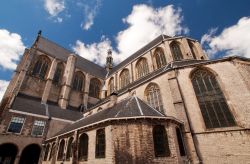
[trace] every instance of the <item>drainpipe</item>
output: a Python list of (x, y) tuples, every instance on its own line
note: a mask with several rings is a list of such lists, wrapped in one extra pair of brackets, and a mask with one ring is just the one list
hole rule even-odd
[[(195, 134), (190, 120), (191, 120), (190, 117), (190, 116), (187, 111), (186, 104), (185, 106), (185, 101), (182, 90), (181, 89), (178, 78), (176, 77), (178, 87), (180, 91), (181, 99), (183, 100), (184, 110), (187, 117), (187, 121), (190, 128), (190, 133), (191, 131), (192, 138), (194, 145), (195, 151), (197, 155), (199, 162), (199, 164), (202, 164), (203, 162), (203, 161), (200, 151), (198, 144), (198, 140)], [(174, 70), (176, 74), (178, 73), (177, 69), (174, 69)]]
[[(46, 112), (46, 116), (48, 116), (48, 125), (46, 131), (44, 129), (44, 135), (42, 143), (43, 142), (46, 140), (48, 131), (49, 129), (50, 122), (51, 120), (51, 116), (49, 112), (48, 106), (49, 105), (44, 102), (41, 102), (42, 105), (44, 105)], [(45, 147), (43, 145), (42, 148), (39, 159), (39, 163), (42, 163), (43, 159), (44, 158), (42, 158), (44, 153), (42, 152), (44, 152), (43, 148)], [(44, 143), (41, 144), (44, 145)], [(46, 150), (46, 147), (45, 148)]]

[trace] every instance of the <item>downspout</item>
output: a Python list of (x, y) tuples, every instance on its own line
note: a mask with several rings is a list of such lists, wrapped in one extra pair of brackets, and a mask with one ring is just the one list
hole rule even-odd
[[(46, 111), (45, 112), (47, 113), (45, 113), (48, 118), (48, 124), (45, 132), (45, 129), (44, 131), (44, 135), (43, 139), (42, 143), (43, 141), (42, 145), (42, 149), (40, 154), (39, 163), (42, 163), (43, 159), (42, 157), (43, 157), (44, 152), (43, 148), (44, 148), (43, 144), (44, 146), (44, 141), (45, 141), (47, 137), (47, 132), (48, 134), (51, 118), (51, 116), (49, 112), (48, 106), (49, 105), (44, 102), (41, 102), (42, 105), (44, 105)], [(45, 148), (46, 150), (46, 147)]]
[[(181, 98), (183, 100), (184, 110), (187, 117), (187, 121), (190, 128), (190, 133), (191, 131), (192, 138), (194, 145), (195, 151), (197, 155), (199, 162), (199, 164), (202, 164), (203, 162), (203, 161), (200, 151), (198, 144), (198, 140), (195, 134), (190, 120), (191, 120), (190, 117), (190, 115), (188, 114), (186, 105), (182, 90), (181, 89), (178, 78), (176, 77), (177, 84), (180, 92)], [(175, 70), (174, 68), (174, 70), (176, 74), (178, 73), (176, 68)]]

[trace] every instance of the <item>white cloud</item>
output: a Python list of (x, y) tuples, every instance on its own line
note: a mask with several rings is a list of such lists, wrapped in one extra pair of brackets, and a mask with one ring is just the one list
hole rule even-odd
[(5, 68), (3, 69), (8, 69), (12, 70), (16, 68), (17, 64), (16, 63), (19, 59), (22, 54), (23, 54), (25, 47), (21, 39), (21, 36), (18, 34), (14, 33), (10, 33), (8, 30), (4, 29), (0, 29), (0, 56), (1, 58), (0, 63), (0, 67)]
[(0, 103), (5, 92), (5, 90), (6, 90), (9, 83), (9, 81), (1, 80), (0, 81)]
[[(74, 51), (78, 54), (86, 59), (87, 59), (94, 62), (99, 65), (104, 65), (105, 63), (106, 56), (107, 54), (107, 50), (111, 48), (111, 44), (110, 40), (106, 38), (105, 39), (104, 35), (99, 43), (87, 44), (84, 43), (78, 40), (77, 39), (76, 44), (73, 48)], [(116, 55), (116, 53), (113, 49), (113, 55), (117, 56)]]
[(201, 40), (202, 45), (204, 46), (207, 52), (210, 57), (215, 57), (216, 53), (221, 53), (219, 52), (225, 53), (226, 56), (236, 55), (250, 58), (250, 45), (249, 47), (250, 39), (250, 17), (244, 17), (239, 20), (237, 24), (234, 25), (224, 29), (219, 35), (215, 36), (217, 29), (214, 29), (210, 30), (208, 34), (203, 35), (202, 39)]
[(94, 4), (82, 3), (78, 2), (78, 4), (77, 5), (81, 7), (81, 5), (84, 9), (84, 13), (85, 19), (83, 23), (82, 22), (81, 27), (85, 30), (89, 30), (94, 23), (94, 19), (96, 16), (98, 12), (101, 5), (101, 0), (96, 0), (91, 2)]
[(60, 12), (62, 12), (65, 8), (64, 0), (45, 0), (45, 2), (44, 6), (46, 10), (52, 17), (56, 17)]
[[(178, 35), (184, 32), (184, 34), (188, 33), (188, 29), (182, 25), (183, 18), (181, 15), (181, 8), (176, 9), (171, 5), (166, 6), (162, 8), (154, 8), (150, 6), (142, 4), (143, 5), (135, 5), (131, 13), (127, 17), (123, 19), (123, 22), (128, 25), (128, 28), (118, 33), (115, 38), (117, 46), (115, 52), (113, 49), (114, 59), (116, 64), (131, 55), (152, 40), (158, 36), (162, 34), (171, 35), (169, 36)], [(111, 43), (107, 38), (98, 43), (86, 45), (82, 42), (78, 40), (73, 48), (76, 53), (98, 64), (103, 65), (105, 62), (107, 47), (111, 47)]]

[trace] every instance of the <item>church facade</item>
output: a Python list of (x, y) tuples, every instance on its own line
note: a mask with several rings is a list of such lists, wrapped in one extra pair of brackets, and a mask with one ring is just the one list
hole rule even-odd
[(0, 114), (1, 118), (0, 131), (0, 163), (6, 164), (13, 163), (18, 164), (41, 163), (46, 164), (77, 163), (81, 164), (94, 163), (149, 163), (250, 163), (250, 59), (234, 56), (211, 60), (207, 56), (203, 51), (198, 41), (184, 36), (172, 37), (161, 35), (156, 38), (116, 66), (113, 66), (112, 52), (108, 50), (105, 68), (97, 65), (71, 52), (38, 34), (34, 43), (30, 48), (25, 50), (24, 54), (14, 73), (1, 103)]

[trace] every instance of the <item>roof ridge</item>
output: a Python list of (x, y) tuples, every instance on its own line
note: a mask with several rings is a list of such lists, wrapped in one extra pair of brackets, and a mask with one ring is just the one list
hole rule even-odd
[[(101, 66), (87, 59), (72, 51), (64, 47), (56, 42), (49, 39), (43, 36), (38, 36), (41, 37), (43, 39), (44, 39), (57, 46), (60, 48), (61, 48), (69, 52), (70, 53), (71, 53), (81, 58), (82, 59), (83, 59), (93, 64), (94, 64), (99, 67), (102, 68)], [(39, 43), (39, 40), (38, 41)]]

